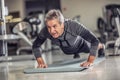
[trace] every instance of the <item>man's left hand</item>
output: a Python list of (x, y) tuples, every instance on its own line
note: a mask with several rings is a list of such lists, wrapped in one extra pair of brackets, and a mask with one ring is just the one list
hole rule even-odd
[(89, 67), (94, 63), (88, 62), (83, 62), (83, 63), (79, 65), (82, 67)]
[(89, 55), (88, 60), (87, 61), (82, 63), (81, 66), (82, 67), (88, 67), (92, 65), (94, 61), (95, 57), (96, 56)]

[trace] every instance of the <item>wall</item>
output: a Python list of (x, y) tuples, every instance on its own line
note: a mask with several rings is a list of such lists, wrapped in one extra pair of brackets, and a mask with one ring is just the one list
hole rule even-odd
[[(61, 0), (61, 5), (63, 13), (66, 18), (72, 18), (77, 15), (80, 15), (80, 19), (81, 23), (82, 23), (87, 27), (93, 31), (97, 30), (97, 25), (96, 27), (97, 23), (97, 19), (98, 17), (102, 17), (103, 15), (102, 9), (106, 4), (115, 3), (120, 4), (120, 0)], [(5, 0), (6, 5), (7, 5), (10, 12), (15, 11), (20, 11), (20, 15), (23, 19), (25, 15), (25, 13), (24, 15), (25, 11), (24, 0)], [(14, 2), (14, 6), (13, 4)]]
[(80, 15), (80, 22), (82, 23), (86, 26), (93, 31), (97, 30), (97, 25), (96, 27), (97, 23), (97, 18), (99, 17), (103, 17), (103, 14), (102, 9), (106, 4), (115, 3), (120, 4), (120, 0), (61, 0), (62, 10), (63, 13), (66, 18), (72, 18), (77, 15)]
[(24, 6), (25, 8), (24, 4), (24, 0), (5, 0), (5, 4), (8, 8), (9, 12), (20, 11), (20, 17), (23, 18), (24, 18), (25, 14), (24, 16), (25, 11), (24, 8), (25, 10)]

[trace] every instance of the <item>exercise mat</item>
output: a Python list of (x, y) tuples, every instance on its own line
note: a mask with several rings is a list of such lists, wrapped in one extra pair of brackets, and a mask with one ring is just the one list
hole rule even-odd
[[(80, 67), (80, 64), (86, 60), (86, 59), (81, 60), (79, 59), (72, 59), (74, 60), (64, 61), (58, 62), (54, 64), (48, 65), (48, 68), (40, 68), (26, 69), (25, 68), (24, 73), (30, 74), (33, 73), (53, 73), (66, 72), (77, 72), (82, 71), (88, 68), (89, 67)], [(105, 58), (96, 58), (93, 65), (99, 64), (101, 62), (105, 60)]]

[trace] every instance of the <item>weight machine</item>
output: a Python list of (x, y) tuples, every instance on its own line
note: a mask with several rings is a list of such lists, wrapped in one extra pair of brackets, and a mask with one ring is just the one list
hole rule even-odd
[(112, 56), (119, 56), (120, 54), (119, 55), (118, 50), (120, 46), (120, 5), (115, 4), (112, 4), (105, 6), (104, 11), (104, 15), (105, 19), (99, 18), (98, 21), (98, 29), (101, 35), (101, 37), (102, 41), (106, 44), (106, 48), (110, 47), (108, 46), (112, 44), (114, 45), (113, 48), (114, 46), (113, 54), (109, 55)]

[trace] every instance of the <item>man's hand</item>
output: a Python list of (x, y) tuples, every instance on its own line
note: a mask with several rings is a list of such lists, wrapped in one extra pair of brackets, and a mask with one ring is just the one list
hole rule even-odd
[(80, 65), (83, 67), (88, 67), (92, 65), (94, 63), (87, 62), (85, 62)]
[(46, 68), (49, 67), (45, 64), (40, 64), (36, 67), (39, 68)]
[(88, 67), (92, 65), (94, 61), (95, 57), (96, 56), (89, 55), (88, 60), (80, 65), (80, 66), (84, 67)]
[(47, 68), (48, 67), (47, 64), (45, 64), (42, 58), (42, 57), (38, 58), (37, 57), (38, 67), (36, 68)]

